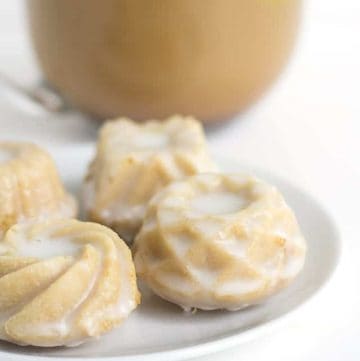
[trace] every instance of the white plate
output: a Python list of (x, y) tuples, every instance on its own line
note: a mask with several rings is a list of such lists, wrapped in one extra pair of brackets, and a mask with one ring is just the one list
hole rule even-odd
[[(19, 347), (0, 342), (0, 359), (16, 361), (34, 360), (34, 356), (43, 360), (78, 360), (83, 358), (101, 360), (130, 360), (134, 361), (179, 360), (211, 353), (242, 343), (270, 329), (302, 305), (321, 289), (334, 271), (339, 257), (339, 239), (334, 223), (325, 210), (309, 195), (285, 181), (264, 172), (255, 172), (262, 178), (276, 185), (282, 192), (290, 205), (294, 209), (308, 244), (308, 253), (304, 269), (293, 285), (261, 305), (236, 312), (215, 311), (186, 314), (179, 308), (164, 301), (147, 291), (143, 291), (142, 303), (138, 308), (121, 327), (98, 340), (76, 348), (64, 348), (44, 349), (28, 347)], [(90, 146), (78, 146), (76, 147), (66, 147), (52, 151), (67, 186), (74, 192), (78, 192), (80, 183), (93, 150)], [(234, 161), (227, 160), (219, 162), (225, 171), (236, 172), (244, 169)]]

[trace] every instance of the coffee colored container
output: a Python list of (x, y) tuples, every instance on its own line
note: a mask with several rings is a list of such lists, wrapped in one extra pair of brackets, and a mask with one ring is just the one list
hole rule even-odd
[(301, 6), (301, 0), (28, 0), (28, 11), (31, 33), (36, 54), (45, 77), (60, 93), (78, 108), (101, 118), (123, 115), (137, 119), (163, 118), (175, 113), (194, 115), (205, 121), (223, 120), (240, 111), (257, 99), (274, 80), (284, 66), (292, 49), (297, 31)]

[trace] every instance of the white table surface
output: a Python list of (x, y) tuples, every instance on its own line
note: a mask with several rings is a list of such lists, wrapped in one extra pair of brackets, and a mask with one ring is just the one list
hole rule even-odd
[[(302, 187), (319, 198), (337, 220), (343, 243), (343, 251), (340, 264), (334, 277), (321, 294), (307, 305), (287, 323), (266, 336), (234, 349), (200, 359), (209, 361), (230, 360), (336, 360), (341, 361), (360, 360), (360, 234), (359, 230), (360, 173), (360, 1), (313, 0), (306, 3), (303, 25), (297, 48), (289, 65), (280, 79), (259, 103), (230, 123), (208, 131), (211, 146), (216, 152), (238, 158), (245, 164), (268, 169)], [(22, 0), (0, 1), (0, 72), (4, 72), (26, 84), (32, 84), (39, 76), (27, 39)], [(50, 121), (49, 116), (30, 108), (21, 107), (0, 87), (0, 138), (21, 138), (44, 139), (41, 129)], [(52, 121), (44, 141), (52, 146), (77, 141), (86, 142), (94, 138), (94, 127), (88, 127), (86, 121), (79, 115), (69, 115)]]

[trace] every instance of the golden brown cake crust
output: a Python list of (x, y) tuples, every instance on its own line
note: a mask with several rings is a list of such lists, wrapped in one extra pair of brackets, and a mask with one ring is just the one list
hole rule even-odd
[(98, 224), (73, 220), (55, 220), (42, 223), (22, 224), (11, 226), (0, 244), (0, 339), (22, 345), (46, 346), (77, 345), (110, 330), (119, 325), (140, 302), (140, 294), (137, 288), (135, 271), (130, 250), (114, 231)]
[(185, 308), (222, 309), (236, 310), (260, 302), (292, 281), (302, 268), (304, 261), (306, 246), (294, 215), (279, 192), (273, 187), (250, 176), (240, 175), (200, 174), (172, 184), (161, 191), (151, 200), (142, 227), (135, 240), (134, 247), (134, 259), (138, 274), (156, 294)]
[(97, 146), (97, 153), (89, 168), (84, 187), (85, 208), (89, 219), (106, 225), (114, 229), (126, 240), (131, 242), (141, 225), (147, 204), (153, 195), (159, 190), (171, 182), (200, 172), (211, 171), (216, 168), (209, 156), (205, 138), (201, 124), (191, 117), (174, 116), (162, 122), (154, 120), (139, 124), (126, 118), (122, 118), (106, 123), (101, 129)]
[(76, 215), (77, 211), (77, 205), (75, 199), (65, 191), (60, 179), (54, 162), (48, 153), (39, 147), (31, 143), (9, 142), (0, 142), (0, 153), (7, 155), (8, 159), (0, 163), (0, 234), (5, 232), (12, 224), (31, 219), (45, 219), (48, 217), (72, 217)]

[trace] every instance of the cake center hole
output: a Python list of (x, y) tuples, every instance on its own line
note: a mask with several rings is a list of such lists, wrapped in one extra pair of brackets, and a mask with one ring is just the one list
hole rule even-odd
[(166, 134), (162, 134), (157, 132), (144, 132), (146, 133), (136, 135), (134, 139), (134, 143), (137, 148), (152, 149), (162, 149), (167, 147), (169, 143), (169, 138)]
[(68, 238), (53, 238), (41, 237), (29, 240), (27, 239), (16, 239), (16, 246), (19, 255), (27, 257), (31, 257), (43, 259), (59, 256), (76, 255), (79, 249), (79, 245), (72, 241)]
[(247, 197), (236, 194), (229, 192), (224, 191), (222, 192), (206, 193), (194, 198), (191, 202), (191, 208), (197, 211), (207, 214), (213, 215), (228, 214), (235, 213), (246, 207), (249, 203), (249, 199)]

